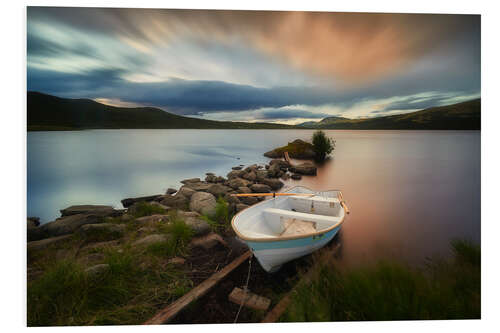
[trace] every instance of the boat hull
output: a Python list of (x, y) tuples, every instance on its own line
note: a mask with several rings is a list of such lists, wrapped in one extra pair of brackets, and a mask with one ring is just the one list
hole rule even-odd
[(323, 234), (319, 235), (290, 240), (280, 240), (265, 242), (259, 242), (245, 241), (248, 246), (258, 260), (263, 269), (270, 273), (277, 271), (284, 263), (307, 255), (321, 248), (331, 241), (340, 229), (340, 226), (339, 226)]

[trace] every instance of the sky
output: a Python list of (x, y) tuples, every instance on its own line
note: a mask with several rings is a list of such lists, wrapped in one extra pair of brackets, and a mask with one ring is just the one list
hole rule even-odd
[(416, 111), (424, 108), (455, 103), (480, 97), (480, 15), (349, 13), (323, 12), (192, 10), (50, 7), (28, 7), (27, 12), (27, 89), (69, 98), (89, 98), (105, 104), (130, 107), (139, 106), (154, 106), (175, 114), (214, 120), (274, 122), (290, 124), (319, 120), (331, 116), (358, 118), (381, 116)]

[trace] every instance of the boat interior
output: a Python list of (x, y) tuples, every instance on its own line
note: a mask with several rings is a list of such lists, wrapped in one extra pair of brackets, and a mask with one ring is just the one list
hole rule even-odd
[(317, 233), (327, 229), (335, 225), (343, 219), (344, 212), (337, 197), (330, 192), (326, 195), (296, 196), (278, 197), (274, 199), (265, 201), (257, 206), (252, 210), (249, 209), (242, 212), (238, 218), (236, 225), (239, 232), (249, 238), (284, 238)]

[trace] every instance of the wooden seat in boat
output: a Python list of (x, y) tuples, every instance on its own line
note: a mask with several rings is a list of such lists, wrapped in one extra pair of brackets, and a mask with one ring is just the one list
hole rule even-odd
[(283, 225), (284, 229), (282, 233), (281, 231), (280, 237), (290, 236), (297, 235), (313, 233), (317, 231), (315, 222), (307, 221), (302, 220), (294, 218), (283, 218)]

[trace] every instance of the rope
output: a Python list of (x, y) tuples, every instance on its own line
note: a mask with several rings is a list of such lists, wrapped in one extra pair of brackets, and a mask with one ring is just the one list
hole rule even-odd
[(239, 316), (241, 310), (247, 299), (246, 300), (246, 295), (248, 291), (248, 287), (251, 270), (251, 266), (253, 255), (253, 253), (252, 253), (249, 259), (249, 268), (248, 272), (245, 286), (243, 288), (244, 294), (245, 292), (245, 296), (243, 300), (240, 305), (239, 309), (237, 313), (233, 323), (236, 323)]

